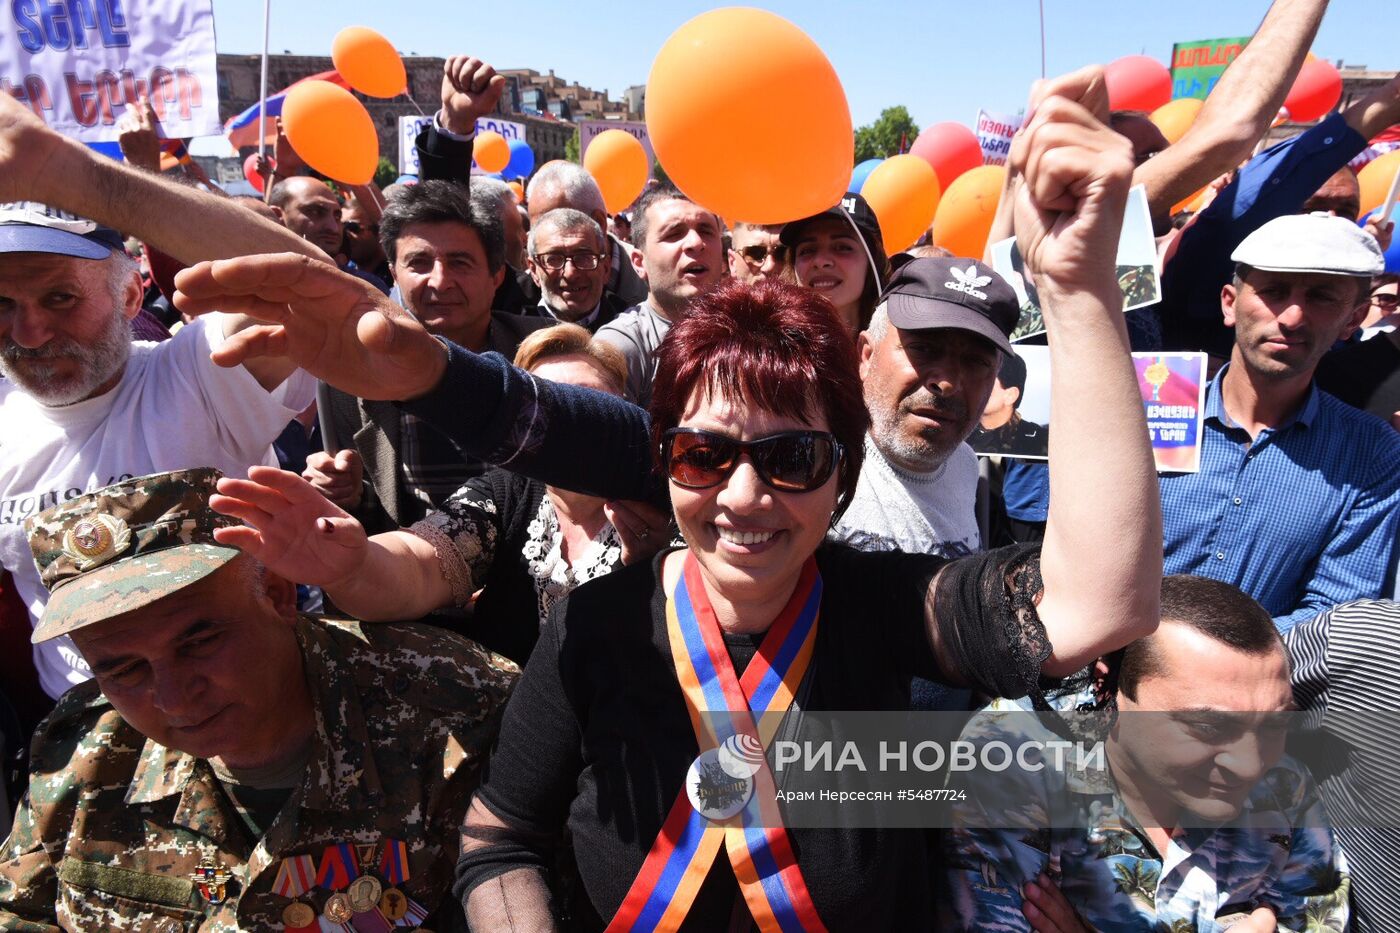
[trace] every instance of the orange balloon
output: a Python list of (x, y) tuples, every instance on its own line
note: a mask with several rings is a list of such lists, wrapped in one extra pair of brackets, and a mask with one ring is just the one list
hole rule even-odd
[(1204, 101), (1196, 98), (1183, 98), (1169, 102), (1151, 113), (1149, 120), (1159, 128), (1170, 144), (1174, 144), (1181, 139), (1197, 117), (1204, 105)]
[(518, 203), (524, 203), (525, 199), (524, 187), (517, 181), (511, 181), (506, 184), (514, 195)]
[[(720, 215), (762, 224), (778, 224), (818, 214), (841, 200), (853, 172), (852, 122), (845, 93), (832, 65), (813, 40), (800, 29), (776, 14), (752, 8), (729, 7), (703, 13), (679, 27), (658, 53), (648, 78), (646, 116), (650, 142), (666, 174), (690, 198)], [(776, 106), (770, 92), (782, 94), (781, 104)]]
[(502, 135), (493, 131), (483, 131), (476, 134), (473, 143), (473, 157), (478, 168), (485, 172), (491, 173), (503, 171), (509, 163), (510, 155), (509, 144)]
[(607, 130), (595, 137), (590, 143), (583, 159), (584, 168), (593, 176), (603, 195), (607, 211), (611, 214), (625, 210), (641, 193), (647, 181), (650, 167), (645, 149), (637, 138), (622, 130)]
[(934, 244), (946, 248), (956, 256), (982, 259), (987, 245), (987, 240), (1005, 180), (1006, 167), (1002, 166), (980, 166), (967, 171), (954, 180), (939, 202), (931, 229)]
[(1381, 206), (1397, 173), (1400, 172), (1400, 149), (1378, 157), (1362, 167), (1358, 174), (1361, 190), (1361, 217)]
[(334, 37), (332, 48), (332, 59), (336, 70), (356, 90), (373, 97), (391, 98), (407, 91), (406, 71), (402, 60), (388, 39), (376, 31), (365, 26), (351, 26), (343, 29)]
[(891, 254), (909, 247), (927, 230), (935, 215), (941, 192), (937, 175), (930, 164), (917, 155), (903, 154), (887, 158), (871, 172), (861, 190), (861, 194), (876, 215), (886, 251)]
[(296, 153), (312, 168), (333, 179), (351, 185), (365, 185), (373, 178), (378, 162), (379, 152), (378, 139), (372, 119), (362, 103), (344, 88), (323, 80), (298, 83), (288, 92), (283, 104), (282, 123), (288, 139)]

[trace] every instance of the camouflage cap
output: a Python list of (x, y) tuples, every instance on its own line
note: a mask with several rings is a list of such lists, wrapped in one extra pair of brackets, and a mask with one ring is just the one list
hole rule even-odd
[(222, 473), (210, 467), (151, 475), (108, 486), (28, 518), (25, 524), (33, 557), (51, 597), (31, 638), (35, 644), (148, 605), (200, 580), (238, 556), (241, 551), (214, 542), (213, 529), (239, 523), (213, 511), (208, 502)]

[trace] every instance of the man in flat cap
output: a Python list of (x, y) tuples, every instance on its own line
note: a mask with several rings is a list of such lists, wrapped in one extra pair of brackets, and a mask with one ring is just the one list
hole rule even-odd
[(1380, 420), (1343, 403), (1314, 386), (1313, 375), (1321, 356), (1358, 327), (1367, 309), (1370, 277), (1384, 268), (1377, 240), (1345, 218), (1316, 213), (1279, 217), (1256, 230), (1234, 251), (1235, 278), (1221, 290), (1222, 317), (1235, 336), (1231, 359), (1210, 384), (1205, 401), (1200, 473), (1161, 476), (1166, 573), (1204, 576), (1235, 584), (1264, 605), (1282, 631), (1343, 601), (1390, 596), (1400, 509), (1400, 436)]
[(417, 624), (370, 626), (296, 615), (292, 584), (266, 573), (253, 559), (226, 543), (238, 536), (209, 506), (219, 472), (199, 469), (143, 477), (100, 489), (29, 519), (27, 529), (34, 558), (51, 596), (34, 641), (70, 634), (96, 678), (69, 691), (35, 736), (30, 786), (0, 860), (0, 928), (11, 930), (306, 930), (441, 926), (457, 908), (448, 897), (461, 821), (516, 674), (510, 663), (455, 635)]

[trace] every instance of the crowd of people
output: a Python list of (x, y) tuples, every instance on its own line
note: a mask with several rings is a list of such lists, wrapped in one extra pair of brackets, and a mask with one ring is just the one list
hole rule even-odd
[[(386, 190), (329, 184), (283, 150), (261, 200), (161, 176), (153, 113), (132, 112), (118, 164), (52, 132), (7, 94), (0, 101), (0, 616), (7, 643), (0, 707), (9, 834), (0, 857), (0, 928), (8, 930), (1035, 930), (1397, 930), (1400, 814), (1385, 745), (1399, 712), (1400, 316), (1384, 259), (1392, 225), (1362, 218), (1352, 158), (1400, 117), (1400, 77), (1272, 148), (1259, 147), (1322, 21), (1326, 0), (1277, 0), (1181, 140), (1169, 145), (1144, 114), (1110, 112), (1102, 69), (1088, 68), (1034, 86), (989, 240), (1013, 236), (1044, 313), (1054, 433), (1018, 414), (1027, 368), (1014, 351), (1017, 293), (981, 256), (954, 256), (931, 240), (892, 254), (860, 194), (785, 225), (733, 225), (668, 183), (650, 184), (626, 213), (611, 216), (590, 173), (567, 161), (542, 165), (523, 190), (469, 172), (476, 123), (498, 108), (504, 80), (472, 55), (446, 61), (439, 110), (417, 139), (422, 177)], [(914, 742), (924, 715), (955, 716), (968, 747), (1049, 745), (1091, 722), (1103, 727), (1105, 768), (1095, 773), (1038, 759), (983, 780), (936, 826), (788, 821), (772, 744), (840, 711), (907, 713)], [(1157, 472), (1130, 350), (1210, 353), (1199, 472)], [(1130, 186), (1143, 185), (1162, 252), (1162, 301), (1125, 315), (1114, 257)], [(1048, 444), (1047, 462), (978, 456), (966, 442), (977, 431), (993, 455)], [(1172, 211), (1212, 182), (1215, 196), (1190, 216)]]

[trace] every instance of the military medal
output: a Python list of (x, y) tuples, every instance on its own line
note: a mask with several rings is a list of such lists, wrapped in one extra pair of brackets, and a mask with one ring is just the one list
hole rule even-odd
[(750, 777), (734, 775), (725, 770), (721, 762), (719, 749), (710, 749), (701, 754), (692, 764), (687, 774), (685, 786), (692, 808), (712, 822), (724, 821), (734, 816), (744, 809), (753, 793), (753, 782)]
[(200, 861), (196, 870), (189, 875), (202, 896), (211, 905), (221, 905), (227, 898), (227, 883), (232, 877), (231, 873), (215, 863), (211, 856), (204, 856)]
[(325, 848), (316, 879), (317, 886), (334, 891), (347, 887), (360, 873), (358, 858), (354, 846), (348, 843), (338, 843)]
[(294, 902), (287, 905), (282, 912), (282, 919), (286, 931), (313, 931), (319, 929), (315, 910), (308, 904), (301, 902)]
[(388, 920), (395, 923), (405, 917), (408, 912), (408, 898), (396, 887), (391, 887), (384, 890), (378, 904), (378, 911)]
[(322, 914), (325, 918), (333, 922), (342, 924), (349, 922), (354, 913), (351, 907), (348, 896), (341, 891), (330, 896), (323, 907)]
[(363, 875), (350, 884), (346, 893), (354, 913), (359, 914), (375, 909), (383, 892), (382, 884), (375, 877)]

